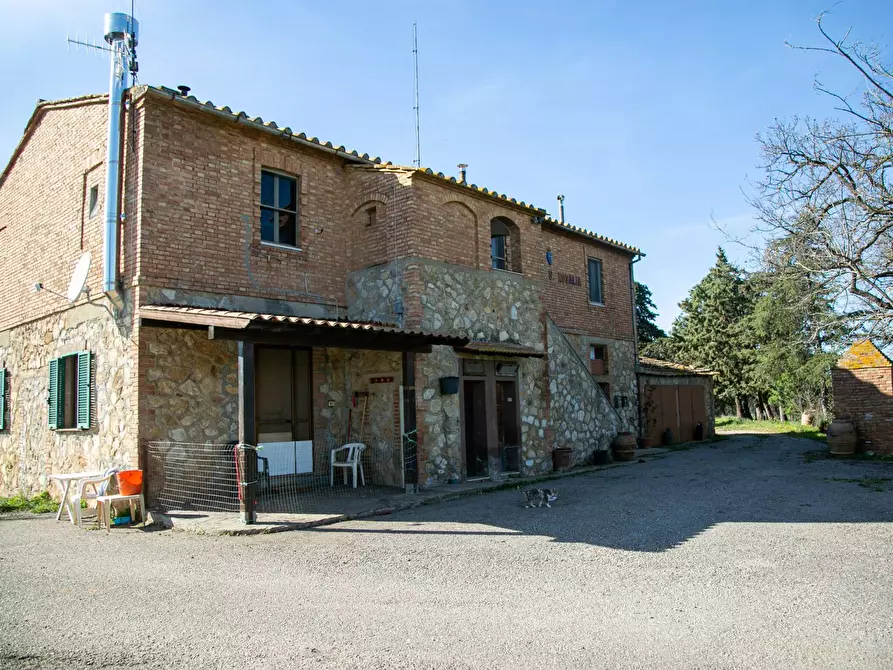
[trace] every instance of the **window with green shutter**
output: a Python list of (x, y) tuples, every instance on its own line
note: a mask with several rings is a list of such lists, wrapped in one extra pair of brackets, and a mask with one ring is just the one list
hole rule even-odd
[(0, 431), (5, 430), (6, 426), (7, 398), (7, 374), (5, 368), (0, 368)]
[(89, 429), (91, 417), (92, 381), (92, 354), (86, 351), (64, 356), (50, 361), (50, 372), (48, 400), (49, 425), (51, 429), (62, 429), (66, 428)]
[(82, 429), (90, 429), (91, 394), (91, 352), (79, 352), (77, 358), (77, 428)]

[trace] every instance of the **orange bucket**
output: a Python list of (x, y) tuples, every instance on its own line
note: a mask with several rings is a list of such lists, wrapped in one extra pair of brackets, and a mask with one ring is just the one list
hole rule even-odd
[(118, 486), (120, 494), (125, 495), (140, 495), (142, 487), (143, 474), (141, 470), (126, 470), (117, 473)]

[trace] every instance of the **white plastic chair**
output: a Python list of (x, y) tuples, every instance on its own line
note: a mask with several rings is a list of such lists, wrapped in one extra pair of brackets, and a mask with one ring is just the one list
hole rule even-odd
[[(77, 484), (77, 493), (70, 498), (70, 516), (74, 524), (79, 527), (82, 525), (81, 500), (93, 500), (106, 494), (110, 480), (119, 470), (118, 468), (108, 468), (102, 476), (80, 479)], [(88, 486), (93, 488), (92, 494), (87, 491)], [(99, 509), (96, 514), (99, 515)]]
[(347, 479), (348, 469), (352, 470), (353, 476), (353, 488), (357, 488), (357, 470), (359, 469), (360, 480), (365, 487), (365, 480), (361, 458), (366, 445), (362, 443), (350, 443), (339, 447), (333, 448), (330, 453), (330, 486), (334, 487), (334, 476), (335, 468), (340, 468), (344, 469), (344, 480), (346, 485)]

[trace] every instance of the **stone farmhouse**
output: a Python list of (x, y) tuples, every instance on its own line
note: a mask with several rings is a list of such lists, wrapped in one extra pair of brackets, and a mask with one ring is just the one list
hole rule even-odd
[[(552, 470), (552, 449), (569, 446), (578, 464), (609, 446), (618, 430), (638, 431), (633, 265), (643, 254), (638, 249), (553, 219), (543, 209), (441, 173), (395, 165), (165, 87), (138, 86), (127, 90), (122, 116), (119, 215), (113, 237), (103, 228), (108, 95), (39, 102), (0, 180), (0, 282), (6, 305), (0, 316), (0, 368), (3, 385), (0, 426), (0, 495), (47, 489), (49, 473), (129, 465), (147, 469), (149, 491), (156, 484), (147, 463), (151, 443), (179, 444), (184, 458), (204, 444), (265, 444), (268, 474), (328, 476), (329, 448), (359, 435), (367, 446), (367, 475), (378, 485), (402, 488)], [(77, 262), (88, 251), (92, 260), (84, 292), (71, 303), (62, 296)], [(102, 258), (111, 258), (112, 278), (103, 275)]]

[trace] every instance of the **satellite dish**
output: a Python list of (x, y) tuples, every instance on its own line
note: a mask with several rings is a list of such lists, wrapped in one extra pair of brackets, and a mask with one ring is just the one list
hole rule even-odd
[(91, 258), (90, 252), (85, 252), (79, 259), (76, 265), (69, 284), (67, 295), (69, 302), (75, 302), (84, 290), (90, 266)]

